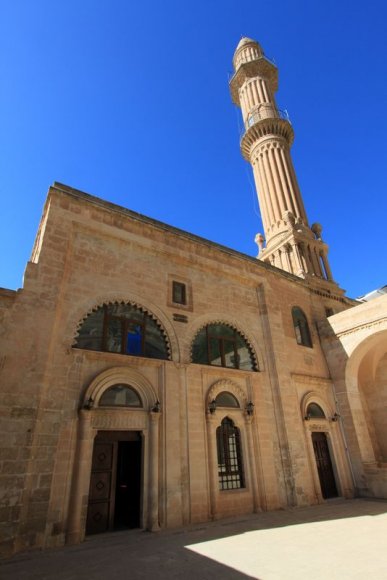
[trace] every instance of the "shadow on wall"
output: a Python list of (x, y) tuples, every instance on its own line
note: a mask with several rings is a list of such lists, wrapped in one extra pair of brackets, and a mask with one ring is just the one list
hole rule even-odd
[(354, 476), (357, 495), (387, 498), (387, 420), (386, 416), (387, 402), (387, 330), (380, 330), (380, 318), (374, 322), (370, 319), (368, 323), (358, 324), (359, 313), (364, 321), (369, 306), (365, 304), (331, 317), (318, 325), (323, 347), (328, 363), (333, 381), (341, 421), (349, 451), (350, 460)]

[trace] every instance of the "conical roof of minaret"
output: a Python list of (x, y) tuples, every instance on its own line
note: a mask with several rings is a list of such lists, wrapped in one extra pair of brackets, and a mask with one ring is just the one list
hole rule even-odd
[(238, 68), (241, 63), (250, 61), (254, 60), (263, 56), (263, 51), (258, 42), (248, 37), (242, 37), (238, 44), (233, 57), (233, 63), (235, 70)]
[(256, 41), (248, 37), (242, 37), (238, 44), (236, 49), (235, 52), (237, 51), (244, 46), (251, 43), (258, 44)]

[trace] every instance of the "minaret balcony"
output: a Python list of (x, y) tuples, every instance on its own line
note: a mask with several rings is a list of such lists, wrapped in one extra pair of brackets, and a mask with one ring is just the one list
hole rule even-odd
[(290, 124), (290, 119), (287, 110), (281, 110), (277, 109), (269, 103), (261, 105), (257, 110), (250, 113), (247, 118), (245, 124), (245, 129), (246, 131), (251, 127), (257, 123), (264, 119), (270, 119), (277, 118), (287, 120)]
[(253, 60), (246, 60), (245, 62), (241, 62), (229, 81), (232, 100), (237, 106), (240, 106), (239, 90), (247, 80), (256, 77), (264, 79), (267, 81), (273, 93), (277, 92), (278, 86), (278, 70), (275, 64), (265, 56), (262, 56)]
[(241, 138), (240, 143), (241, 151), (244, 158), (250, 162), (250, 156), (251, 148), (261, 140), (268, 137), (272, 137), (285, 139), (289, 146), (292, 144), (294, 136), (293, 129), (289, 119), (289, 116), (286, 110), (283, 111), (276, 109), (269, 105), (267, 108), (262, 108), (250, 114), (247, 119), (245, 125), (245, 131)]

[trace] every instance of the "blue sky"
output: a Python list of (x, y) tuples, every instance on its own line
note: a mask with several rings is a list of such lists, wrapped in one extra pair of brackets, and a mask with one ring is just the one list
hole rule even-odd
[(227, 84), (234, 50), (242, 35), (257, 39), (279, 68), (278, 106), (288, 110), (296, 134), (292, 155), (310, 223), (318, 220), (324, 226), (323, 237), (330, 247), (330, 261), (334, 277), (350, 296), (357, 296), (387, 283), (386, 244), (387, 185), (386, 141), (387, 127), (387, 5), (382, 1), (313, 0), (236, 2), (230, 0), (182, 1), (80, 0), (53, 1), (3, 0), (0, 4), (0, 154), (1, 238), (0, 287), (21, 288), (24, 268), (29, 258), (48, 187), (56, 180), (250, 255), (256, 255), (255, 234), (262, 230), (251, 171), (239, 152), (239, 112), (232, 104)]

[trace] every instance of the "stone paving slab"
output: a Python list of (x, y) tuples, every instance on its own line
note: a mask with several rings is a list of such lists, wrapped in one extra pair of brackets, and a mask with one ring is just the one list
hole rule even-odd
[(387, 501), (363, 500), (335, 500), (318, 506), (263, 513), (192, 526), (182, 529), (152, 533), (136, 530), (105, 534), (88, 538), (83, 544), (42, 552), (30, 552), (18, 555), (0, 564), (0, 580), (70, 580), (149, 579), (235, 579), (254, 578), (262, 580), (347, 579), (387, 580)]

